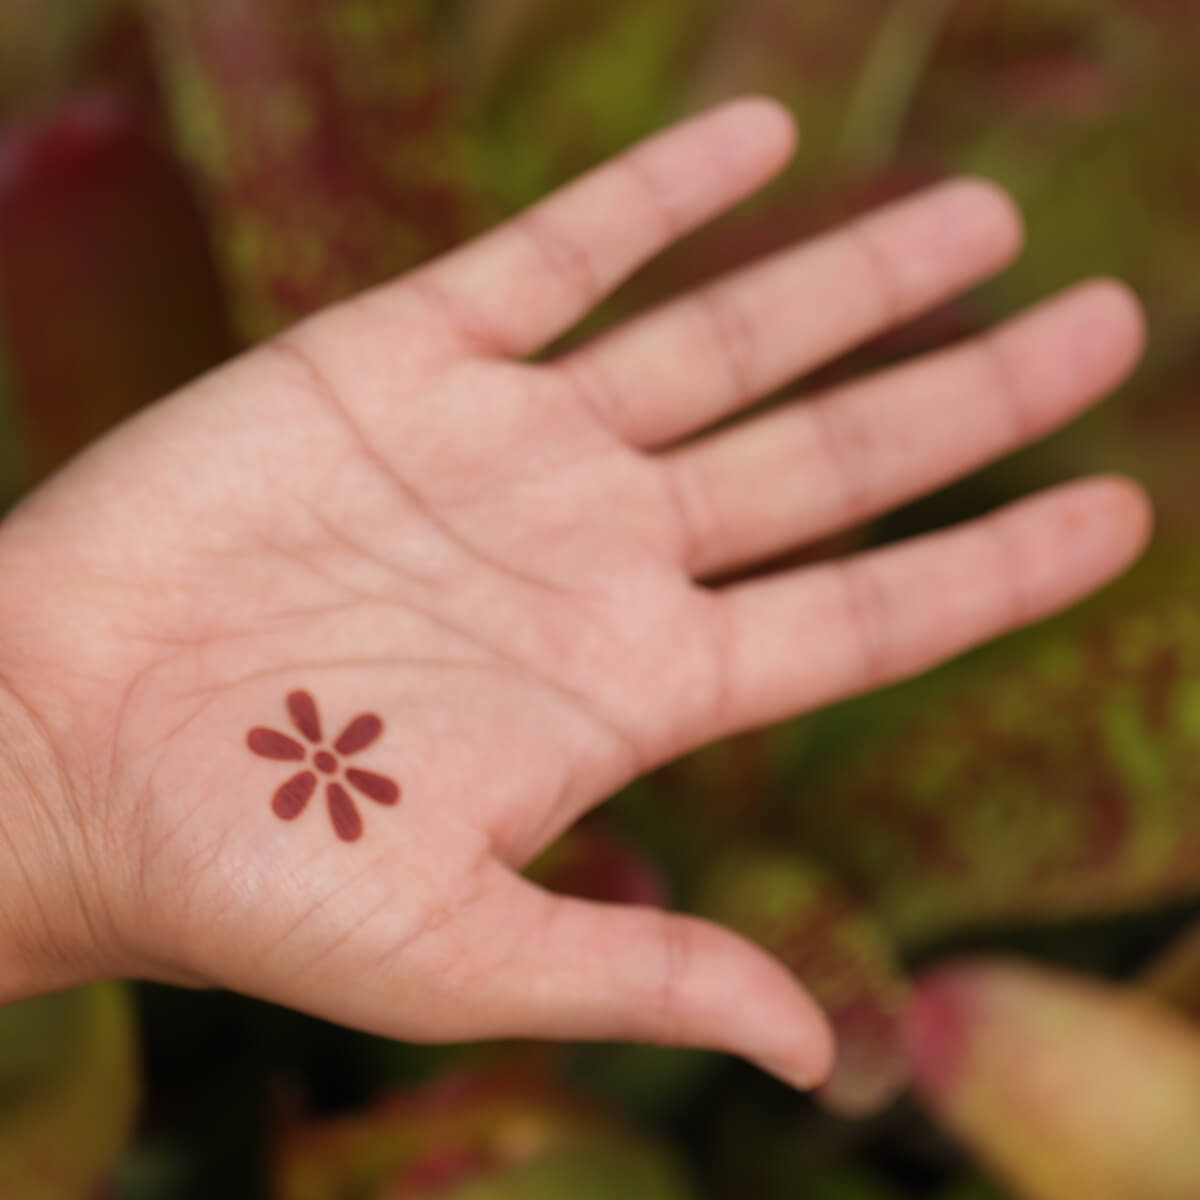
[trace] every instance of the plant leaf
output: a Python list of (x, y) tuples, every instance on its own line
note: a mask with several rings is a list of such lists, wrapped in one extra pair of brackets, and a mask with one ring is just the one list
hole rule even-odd
[(936, 1113), (1003, 1176), (1025, 1200), (1191, 1200), (1200, 1194), (1200, 1033), (1144, 995), (1061, 974), (1013, 964), (983, 964), (949, 968), (925, 981), (909, 1020), (913, 1058), (924, 1095)]
[(648, 855), (644, 854), (630, 841), (610, 832), (589, 827), (571, 830), (542, 855), (528, 870), (529, 877), (540, 886), (554, 892), (599, 902), (666, 907), (669, 901), (669, 888), (662, 872)]
[(434, 0), (263, 0), (250, 6), (239, 0), (148, 0), (147, 11), (157, 30), (181, 144), (207, 194), (244, 333), (254, 339), (404, 270), (458, 242), (475, 224), (475, 193), (442, 49), (434, 34)]
[(54, 1200), (93, 1194), (118, 1161), (131, 1134), (139, 1090), (134, 1018), (128, 991), (120, 985), (104, 984), (11, 1006), (0, 1011), (0, 1194), (28, 1200)]
[(296, 1124), (284, 1132), (275, 1153), (275, 1196), (282, 1200), (414, 1200), (434, 1195), (467, 1200), (504, 1196), (519, 1200), (622, 1195), (630, 1200), (687, 1200), (694, 1195), (670, 1157), (616, 1126), (543, 1075), (503, 1065), (448, 1075), (417, 1091), (395, 1096), (364, 1113), (332, 1121)]
[(0, 7), (0, 119), (23, 109), (51, 101), (70, 86), (80, 55), (92, 34), (125, 0), (6, 0)]
[(1200, 924), (1196, 924), (1182, 936), (1143, 973), (1141, 981), (1148, 991), (1187, 1017), (1200, 1024)]
[(42, 476), (124, 417), (220, 361), (233, 349), (220, 287), (207, 246), (203, 223), (183, 174), (157, 138), (153, 119), (116, 90), (98, 90), (74, 97), (51, 114), (10, 127), (0, 142), (0, 313), (12, 390), (28, 448), (30, 477)]
[(1130, 584), (1082, 617), (1073, 615), (986, 655), (975, 668), (960, 668), (946, 685), (908, 692), (903, 714), (888, 724), (872, 718), (870, 706), (847, 714), (854, 744), (819, 770), (798, 763), (797, 791), (806, 797), (792, 812), (793, 836), (869, 900), (880, 921), (908, 946), (957, 930), (1002, 922), (1058, 919), (1153, 905), (1200, 891), (1200, 569), (1188, 554), (1162, 553)]
[(801, 857), (771, 851), (742, 849), (730, 854), (716, 866), (702, 890), (699, 911), (757, 941), (780, 958), (810, 990), (828, 1012), (838, 1038), (839, 1058), (833, 1081), (824, 1088), (823, 1099), (834, 1110), (849, 1117), (871, 1114), (892, 1099), (906, 1081), (907, 1073), (899, 1042), (898, 1022), (908, 991), (887, 939), (854, 897), (827, 872)]

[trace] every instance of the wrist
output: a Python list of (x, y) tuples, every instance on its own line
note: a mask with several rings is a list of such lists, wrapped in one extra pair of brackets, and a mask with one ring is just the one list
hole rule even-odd
[(6, 680), (0, 681), (0, 865), (0, 1006), (105, 977), (105, 922), (99, 873), (90, 866), (98, 860), (91, 833), (80, 818), (89, 808), (75, 791), (63, 759), (48, 728)]

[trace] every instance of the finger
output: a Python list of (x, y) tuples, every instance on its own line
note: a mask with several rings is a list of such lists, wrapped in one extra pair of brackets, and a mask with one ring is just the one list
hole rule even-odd
[(1151, 521), (1148, 501), (1138, 488), (1124, 480), (1097, 479), (1062, 487), (963, 526), (848, 560), (734, 586), (715, 595), (727, 656), (725, 692), (716, 728), (702, 732), (706, 739), (737, 729), (766, 723), (913, 675), (980, 643), (1051, 614), (1091, 593), (1130, 565), (1147, 543)]
[(1065, 423), (1115, 386), (1131, 370), (1144, 345), (1144, 324), (1138, 302), (1123, 285), (1099, 281), (1071, 291), (982, 338), (806, 402), (796, 404), (663, 456), (682, 519), (687, 567), (700, 577), (761, 559), (860, 522), (943, 485)]
[(484, 1036), (640, 1042), (723, 1051), (749, 1059), (794, 1086), (808, 1089), (827, 1079), (833, 1064), (832, 1036), (826, 1020), (808, 993), (783, 965), (759, 947), (731, 931), (698, 918), (647, 908), (604, 904), (555, 896), (514, 878), (515, 902), (505, 895), (503, 928), (495, 934), (505, 949), (504, 967), (489, 982), (486, 1011), (490, 1029)]
[(1021, 219), (1011, 199), (992, 184), (973, 178), (945, 183), (883, 209), (836, 232), (774, 256), (675, 301), (584, 346), (559, 364), (593, 399), (617, 433), (647, 449), (673, 442), (780, 388), (815, 367), (993, 274), (1013, 258), (1022, 241)]
[(786, 109), (770, 99), (752, 97), (734, 101), (659, 134), (578, 180), (489, 234), (408, 277), (400, 287), (415, 288), (457, 328), (469, 349), (519, 358), (535, 352), (572, 327), (623, 280), (666, 247), (758, 189), (786, 163), (795, 148), (795, 126)]

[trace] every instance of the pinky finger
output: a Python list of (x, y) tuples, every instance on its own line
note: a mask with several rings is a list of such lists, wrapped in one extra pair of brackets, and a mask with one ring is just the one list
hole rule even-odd
[(1094, 479), (1057, 488), (969, 524), (848, 560), (741, 584), (717, 594), (728, 653), (726, 694), (717, 729), (705, 731), (711, 737), (777, 720), (915, 675), (1001, 634), (1045, 618), (1096, 591), (1130, 566), (1146, 546), (1152, 521), (1149, 503), (1141, 489), (1122, 479)]

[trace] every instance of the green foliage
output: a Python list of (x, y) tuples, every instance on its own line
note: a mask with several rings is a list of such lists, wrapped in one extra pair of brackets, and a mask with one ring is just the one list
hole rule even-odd
[(81, 49), (106, 19), (110, 18), (121, 0), (7, 0), (0, 10), (0, 118), (21, 107), (50, 100), (75, 81)]
[(127, 990), (115, 985), (102, 985), (9, 1007), (0, 1012), (0, 1190), (4, 1195), (39, 1200), (59, 1200), (93, 1193), (116, 1165), (130, 1136), (139, 1089), (133, 1015)]
[(812, 862), (794, 855), (745, 849), (734, 852), (715, 866), (706, 882), (700, 911), (765, 945), (806, 982), (831, 1017), (839, 1039), (840, 1057), (837, 1072), (825, 1092), (827, 1102), (848, 1115), (870, 1112), (890, 1098), (906, 1073), (899, 1044), (898, 1021), (906, 999), (906, 989), (889, 943), (869, 915), (837, 879)]
[(804, 787), (824, 802), (797, 805), (791, 821), (797, 834), (869, 899), (881, 922), (908, 946), (983, 923), (1058, 919), (1159, 903), (1200, 893), (1200, 661), (1200, 579), (1193, 558), (1160, 550), (1136, 580), (1099, 605), (1026, 636), (1003, 657), (987, 657), (939, 696), (929, 696), (885, 729), (880, 724), (862, 729), (855, 762), (830, 763), (823, 773), (807, 772)]
[(486, 91), (475, 96), (474, 116), (482, 128), (489, 183), (508, 210), (524, 205), (660, 125), (677, 108), (680, 86), (692, 52), (704, 43), (719, 7), (710, 0), (617, 0), (604, 4), (553, 5), (543, 2), (526, 4), (511, 24), (503, 58), (493, 66)]
[(249, 7), (237, 0), (215, 0), (206, 4), (155, 2), (146, 5), (162, 46), (182, 148), (204, 186), (243, 332), (253, 339), (410, 266), (459, 240), (467, 231), (473, 204), (456, 110), (434, 54), (431, 0), (267, 0)]
[(460, 1200), (490, 1200), (504, 1196), (517, 1200), (546, 1200), (567, 1195), (585, 1200), (619, 1196), (634, 1200), (689, 1200), (694, 1194), (677, 1166), (665, 1154), (607, 1124), (552, 1084), (531, 1073), (502, 1069), (447, 1078), (425, 1089), (386, 1100), (374, 1111), (328, 1123), (297, 1128), (284, 1135), (277, 1152), (279, 1200), (355, 1200), (359, 1197), (387, 1196), (389, 1200), (417, 1200), (432, 1194)]
[(566, 1195), (582, 1200), (608, 1200), (612, 1197), (624, 1196), (634, 1200), (683, 1200), (695, 1194), (684, 1188), (677, 1173), (667, 1168), (661, 1161), (644, 1150), (615, 1153), (584, 1146), (550, 1153), (518, 1171), (477, 1181), (449, 1194), (456, 1200), (558, 1200)]

